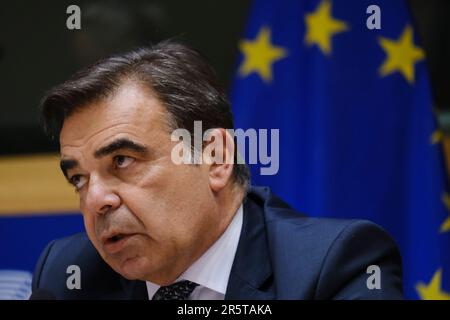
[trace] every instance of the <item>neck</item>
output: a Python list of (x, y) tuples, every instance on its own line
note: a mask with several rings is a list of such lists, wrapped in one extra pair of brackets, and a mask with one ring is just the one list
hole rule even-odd
[(222, 217), (221, 224), (219, 228), (219, 234), (216, 239), (217, 240), (223, 233), (231, 222), (240, 206), (242, 203), (245, 193), (243, 188), (232, 185), (225, 189), (222, 197), (216, 199), (217, 201), (218, 208), (222, 208), (220, 213)]

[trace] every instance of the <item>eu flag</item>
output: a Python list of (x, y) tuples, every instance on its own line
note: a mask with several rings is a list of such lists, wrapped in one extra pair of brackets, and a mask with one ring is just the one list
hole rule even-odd
[(446, 178), (439, 141), (443, 137), (436, 129), (424, 52), (421, 47), (405, 2), (400, 0), (377, 1), (377, 6), (371, 6), (373, 1), (357, 0), (293, 0), (287, 1), (259, 0), (254, 2), (244, 35), (239, 43), (240, 55), (231, 96), (237, 129), (279, 129), (279, 171), (274, 175), (261, 175), (260, 165), (252, 166), (252, 184), (268, 185), (294, 207), (312, 216), (356, 218), (369, 219), (381, 225), (391, 233), (400, 247), (403, 259), (405, 297), (412, 299), (450, 299), (450, 198), (446, 192)]

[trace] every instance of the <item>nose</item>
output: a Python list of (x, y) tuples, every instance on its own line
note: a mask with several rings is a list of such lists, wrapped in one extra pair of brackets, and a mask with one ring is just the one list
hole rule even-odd
[(85, 200), (85, 209), (92, 213), (99, 215), (103, 215), (109, 212), (118, 208), (121, 204), (121, 200), (119, 196), (112, 186), (108, 185), (108, 183), (97, 176), (91, 174), (89, 181), (88, 191)]

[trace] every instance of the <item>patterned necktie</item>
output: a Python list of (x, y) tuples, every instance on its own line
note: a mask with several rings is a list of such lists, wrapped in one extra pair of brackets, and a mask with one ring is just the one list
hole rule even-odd
[(167, 286), (161, 286), (153, 296), (152, 300), (186, 300), (198, 284), (190, 281), (185, 280), (183, 281), (177, 282), (171, 285)]

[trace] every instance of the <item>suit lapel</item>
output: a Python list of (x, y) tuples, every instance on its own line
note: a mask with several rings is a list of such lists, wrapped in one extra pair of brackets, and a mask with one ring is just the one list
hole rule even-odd
[(275, 294), (273, 284), (272, 271), (268, 248), (263, 209), (257, 205), (256, 201), (261, 202), (262, 199), (255, 199), (255, 194), (249, 193), (244, 203), (244, 209), (243, 224), (239, 242), (234, 261), (232, 267), (226, 293), (225, 298), (234, 300), (243, 299), (273, 299)]
[(120, 299), (141, 300), (148, 300), (148, 294), (146, 286), (145, 281), (134, 280), (132, 281), (126, 279), (122, 277), (121, 276), (121, 281), (123, 289), (123, 297)]

